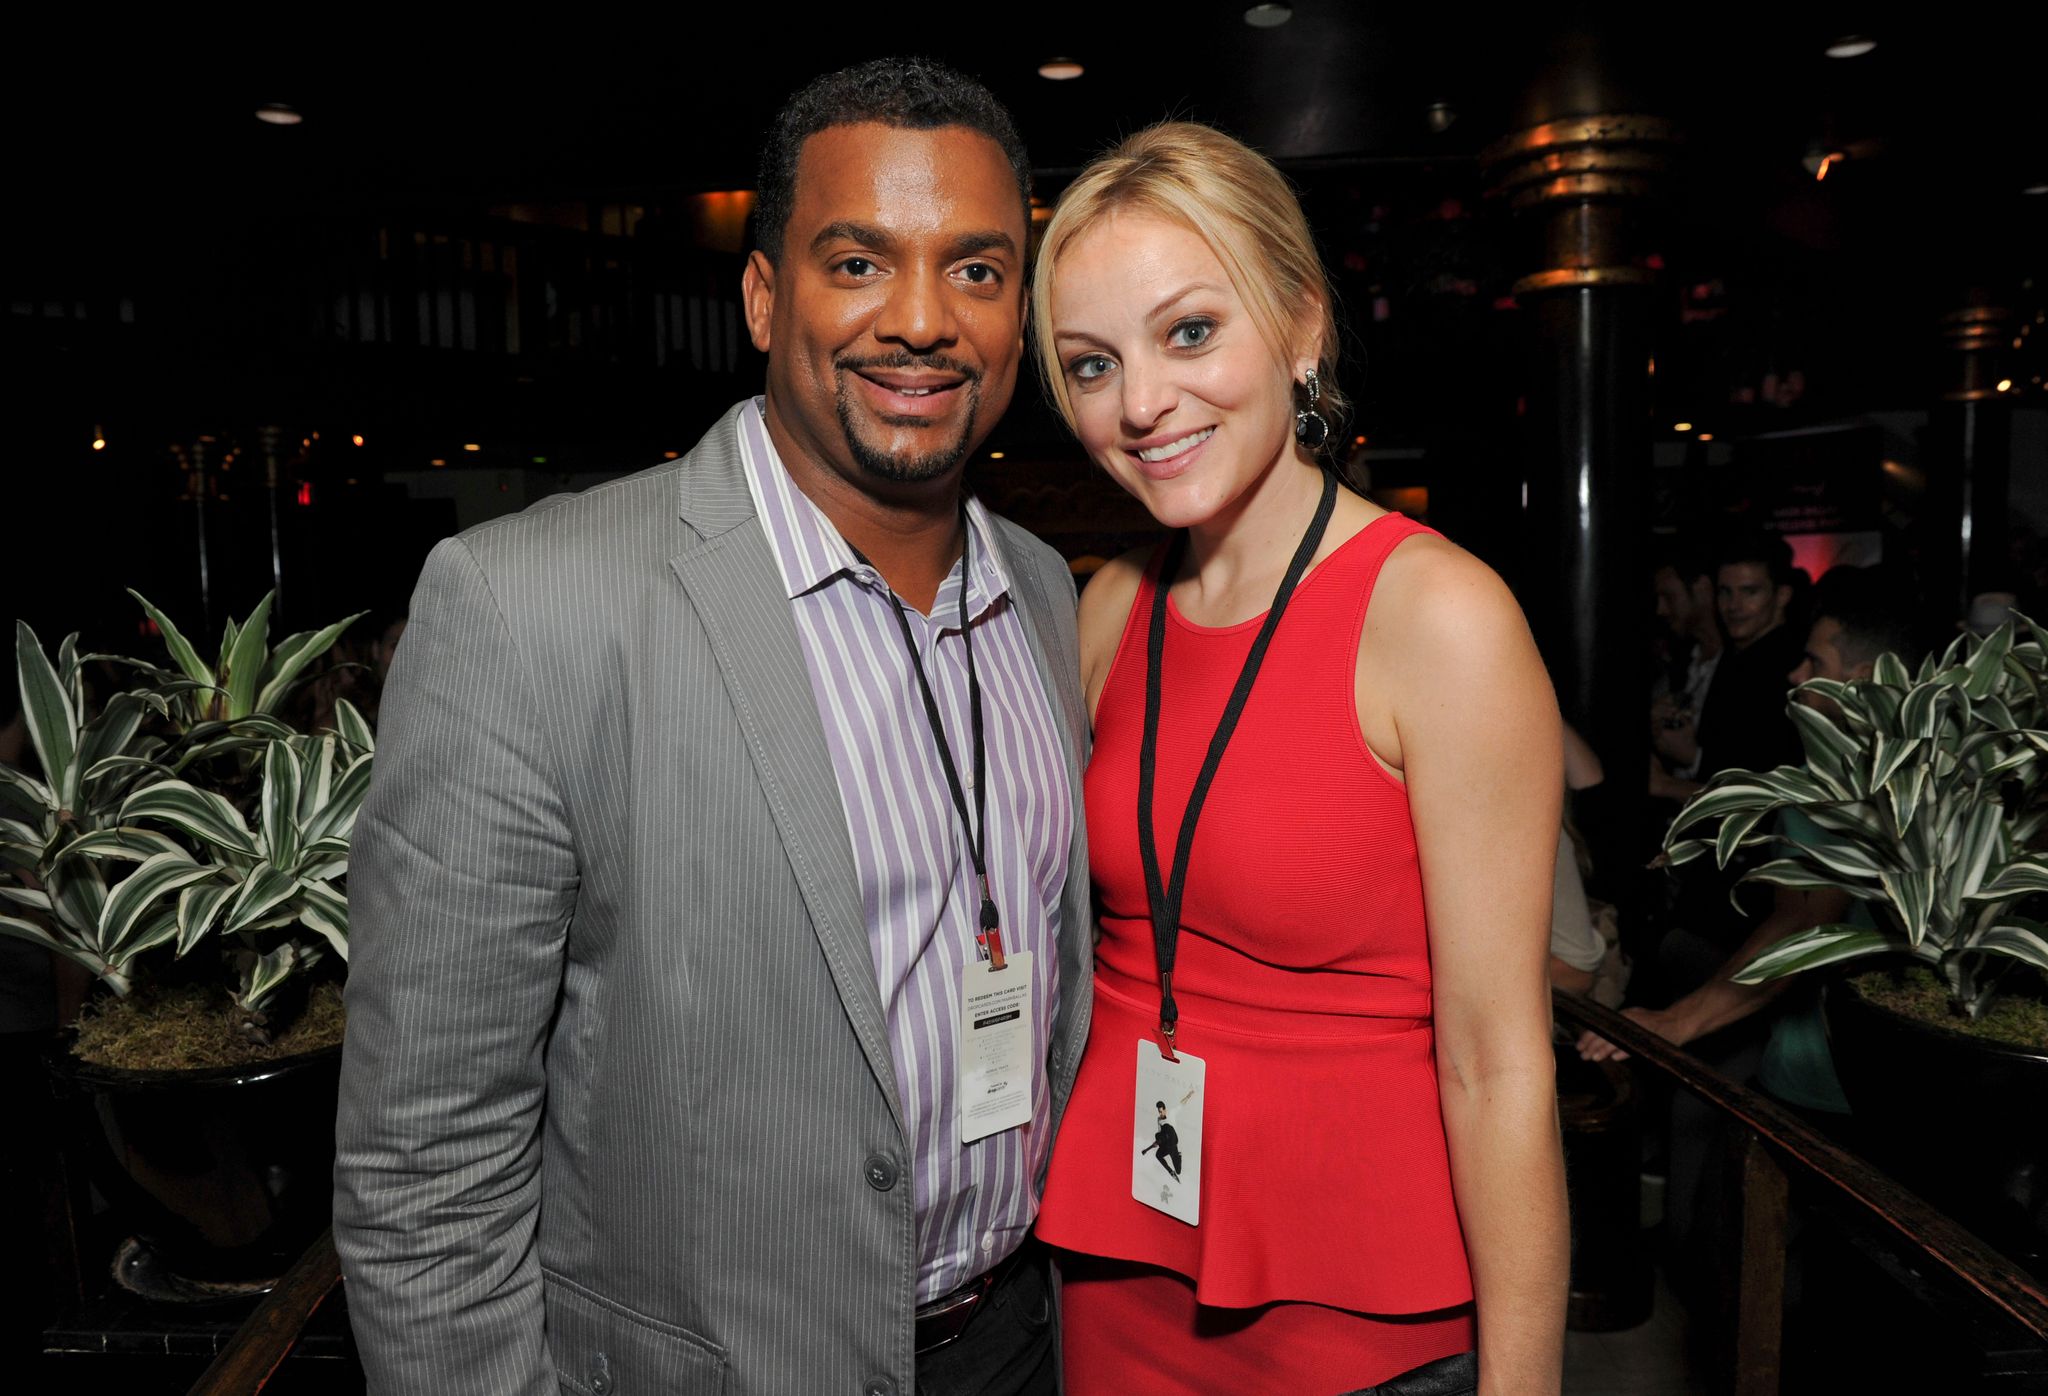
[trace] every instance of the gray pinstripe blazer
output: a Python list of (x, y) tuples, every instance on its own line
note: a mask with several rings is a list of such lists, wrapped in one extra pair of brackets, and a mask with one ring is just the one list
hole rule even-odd
[[(355, 835), (351, 889), (353, 945), (338, 1141), (336, 1227), (351, 1314), (372, 1391), (493, 1396), (860, 1392), (879, 1378), (910, 1394), (916, 1237), (903, 1122), (839, 795), (790, 611), (740, 471), (734, 410), (682, 461), (539, 505), (442, 543), (427, 563), (382, 708), (376, 776)], [(997, 531), (1061, 725), (1076, 804), (1086, 743), (1069, 579), (1052, 550), (1000, 520)], [(1047, 1054), (1056, 1113), (1068, 1098), (1090, 1014), (1091, 919), (1085, 841), (1077, 808), (1059, 954), (1061, 1005)]]

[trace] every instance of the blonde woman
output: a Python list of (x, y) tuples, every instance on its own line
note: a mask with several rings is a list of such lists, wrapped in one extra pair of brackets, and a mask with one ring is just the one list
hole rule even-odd
[(1431, 1392), (1545, 1393), (1558, 1390), (1568, 1247), (1546, 984), (1548, 921), (1562, 773), (1555, 698), (1516, 604), (1491, 571), (1438, 536), (1343, 489), (1322, 462), (1335, 410), (1333, 301), (1297, 199), (1266, 159), (1212, 128), (1171, 122), (1134, 135), (1079, 176), (1049, 222), (1032, 292), (1037, 348), (1057, 405), (1089, 454), (1171, 531), (1166, 542), (1103, 567), (1081, 598), (1082, 670), (1096, 735), (1085, 793), (1101, 925), (1092, 1031), (1052, 1165), (1038, 1230), (1061, 1251), (1069, 1392), (1260, 1391), (1337, 1393), (1413, 1377)]

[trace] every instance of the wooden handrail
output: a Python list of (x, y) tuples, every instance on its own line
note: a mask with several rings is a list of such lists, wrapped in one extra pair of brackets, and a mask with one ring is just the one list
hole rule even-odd
[(187, 1396), (252, 1396), (261, 1392), (296, 1345), (308, 1321), (342, 1281), (331, 1229), (324, 1231), (264, 1298), (190, 1389)]
[[(1755, 1171), (1759, 1144), (1775, 1159), (1854, 1204), (1881, 1231), (1889, 1232), (2041, 1344), (2048, 1345), (2048, 1289), (1928, 1203), (1837, 1145), (1777, 1104), (1717, 1073), (1696, 1058), (1615, 1011), (1558, 990), (1553, 1002), (1559, 1020), (1611, 1041), (1748, 1128), (1754, 1140), (1744, 1168)], [(189, 1396), (256, 1396), (290, 1353), (308, 1321), (341, 1281), (331, 1230), (322, 1234), (244, 1323), (189, 1392)], [(1769, 1372), (1746, 1373), (1740, 1389), (1775, 1389), (1775, 1324), (1766, 1319), (1771, 1345)], [(1783, 1206), (1782, 1180), (1772, 1176), (1753, 1180), (1753, 1191)], [(1781, 1291), (1768, 1283), (1745, 1303), (1776, 1302)], [(1757, 1219), (1745, 1218), (1746, 1229), (1757, 1230)]]
[(1612, 1041), (1747, 1127), (1785, 1163), (1857, 1205), (1882, 1230), (1891, 1233), (2040, 1342), (2048, 1345), (2048, 1289), (1943, 1213), (1861, 1159), (1844, 1150), (1779, 1105), (1717, 1073), (1685, 1051), (1612, 1009), (1556, 990), (1553, 1002), (1559, 1019)]

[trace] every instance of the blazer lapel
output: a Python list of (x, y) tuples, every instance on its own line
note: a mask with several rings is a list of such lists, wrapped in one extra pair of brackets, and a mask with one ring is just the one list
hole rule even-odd
[(1053, 607), (1072, 604), (1065, 598), (1055, 601), (1034, 560), (1006, 544), (1000, 524), (992, 530), (1029, 622), (1025, 628), (1029, 647), (1044, 690), (1055, 702), (1073, 812), (1067, 883), (1062, 902), (1062, 932), (1059, 958), (1062, 975), (1061, 1009), (1049, 1055), (1056, 1112), (1061, 1109), (1071, 1088), (1092, 1013), (1093, 905), (1086, 837), (1082, 776), (1088, 752), (1089, 733), (1072, 640), (1063, 638)]
[(735, 408), (685, 461), (679, 510), (701, 540), (669, 561), (703, 623), (844, 1009), (900, 1129), (908, 1138), (837, 780), (819, 720), (801, 644), (773, 555), (755, 517), (738, 452)]

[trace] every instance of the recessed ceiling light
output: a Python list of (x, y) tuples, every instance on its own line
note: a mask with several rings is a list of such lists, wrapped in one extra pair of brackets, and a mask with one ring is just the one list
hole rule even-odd
[(1829, 44), (1825, 51), (1828, 57), (1836, 59), (1850, 59), (1869, 54), (1876, 46), (1876, 40), (1860, 35), (1846, 35)]
[(1291, 19), (1293, 11), (1290, 5), (1275, 3), (1261, 3), (1250, 6), (1244, 13), (1244, 21), (1252, 27), (1273, 28), (1285, 24)]
[(2021, 189), (2022, 195), (2035, 196), (2048, 195), (2048, 183), (2037, 183)]
[(1447, 102), (1436, 102), (1429, 105), (1426, 111), (1427, 128), (1433, 133), (1442, 134), (1457, 120), (1457, 111)]
[(293, 126), (303, 123), (303, 115), (293, 107), (282, 103), (267, 103), (257, 108), (254, 114), (256, 119), (267, 124), (282, 126)]
[(1039, 76), (1054, 81), (1065, 81), (1080, 77), (1085, 70), (1081, 63), (1070, 58), (1056, 57), (1041, 64), (1038, 69)]

